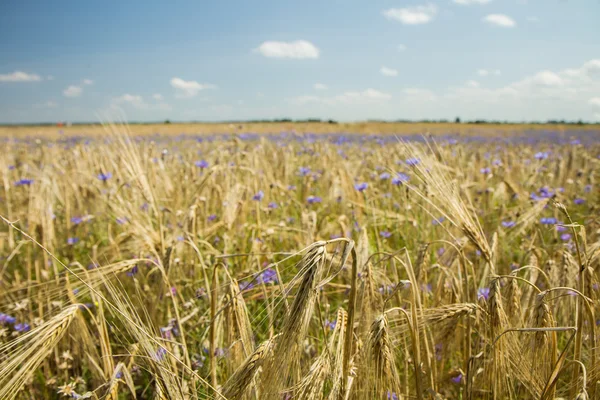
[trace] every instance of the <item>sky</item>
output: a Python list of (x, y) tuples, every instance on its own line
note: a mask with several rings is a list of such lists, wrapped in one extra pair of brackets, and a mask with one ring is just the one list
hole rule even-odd
[(0, 2), (0, 123), (75, 122), (110, 120), (145, 121), (215, 121), (282, 118), (318, 118), (351, 121), (371, 119), (483, 119), (525, 121), (556, 119), (600, 121), (600, 0), (444, 0), (440, 1), (370, 0), (339, 0), (267, 1), (260, 0), (178, 1), (27, 1), (8, 0)]

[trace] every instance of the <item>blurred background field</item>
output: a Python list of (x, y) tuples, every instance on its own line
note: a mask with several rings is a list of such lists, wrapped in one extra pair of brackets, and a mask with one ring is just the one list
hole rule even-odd
[(0, 398), (70, 398), (245, 399), (407, 399), (414, 398), (481, 399), (598, 398), (600, 369), (598, 362), (600, 235), (598, 176), (600, 169), (599, 131), (587, 126), (497, 126), (393, 124), (281, 124), (203, 125), (167, 125), (95, 126), (2, 128), (0, 167), (2, 174), (0, 249)]

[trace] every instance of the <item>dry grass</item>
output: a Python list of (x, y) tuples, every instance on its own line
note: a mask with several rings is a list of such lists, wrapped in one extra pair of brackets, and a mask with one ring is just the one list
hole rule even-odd
[[(0, 313), (0, 398), (194, 399), (508, 399), (599, 398), (600, 368), (597, 358), (599, 302), (600, 224), (598, 217), (599, 133), (587, 126), (578, 132), (555, 126), (556, 132), (543, 136), (542, 127), (400, 124), (246, 124), (241, 128), (224, 124), (110, 126), (107, 130), (86, 126), (63, 128), (0, 128), (19, 140), (4, 140), (1, 158)], [(428, 130), (437, 141), (404, 143), (387, 134), (416, 134)], [(241, 131), (277, 134), (267, 137), (247, 137)], [(343, 131), (362, 135), (308, 136)], [(572, 135), (580, 136), (585, 145), (569, 143)], [(499, 134), (513, 138), (506, 141), (492, 139)], [(79, 132), (91, 140), (73, 138)], [(27, 137), (44, 133), (39, 141)], [(458, 141), (445, 135), (455, 131)], [(209, 135), (227, 132), (234, 136)]]

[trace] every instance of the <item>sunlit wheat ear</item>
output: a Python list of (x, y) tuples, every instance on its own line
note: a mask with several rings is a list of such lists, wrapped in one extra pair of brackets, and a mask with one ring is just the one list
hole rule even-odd
[(345, 346), (344, 340), (348, 328), (347, 324), (348, 320), (348, 316), (346, 311), (340, 308), (337, 314), (336, 325), (330, 338), (328, 346), (330, 355), (332, 359), (331, 368), (331, 372), (332, 388), (329, 397), (331, 399), (337, 399), (340, 395), (342, 388), (342, 380), (346, 378), (344, 376), (343, 365)]
[(223, 396), (230, 400), (236, 400), (242, 398), (246, 392), (253, 383), (258, 372), (266, 359), (272, 357), (272, 351), (276, 341), (279, 336), (276, 336), (262, 343), (258, 347), (237, 369), (223, 386), (222, 391)]
[(363, 373), (370, 374), (374, 374), (373, 379), (369, 379), (369, 393), (375, 398), (385, 398), (387, 391), (398, 393), (400, 386), (398, 373), (396, 367), (389, 334), (388, 321), (386, 314), (383, 314), (375, 319), (371, 326), (366, 352), (368, 369)]
[(119, 384), (124, 381), (126, 385), (130, 392), (130, 394), (135, 400), (136, 396), (135, 386), (131, 375), (124, 363), (120, 362), (116, 366), (112, 374), (111, 378), (109, 382), (109, 387), (106, 393), (105, 400), (118, 400), (119, 396)]
[(569, 251), (563, 251), (562, 256), (562, 270), (560, 273), (560, 283), (554, 286), (570, 287), (574, 288), (576, 284), (575, 278), (579, 272), (579, 268), (575, 259)]
[(325, 242), (317, 242), (304, 256), (299, 265), (299, 272), (297, 277), (301, 282), (290, 310), (284, 321), (280, 336), (274, 348), (274, 356), (265, 363), (263, 372), (261, 376), (261, 396), (265, 399), (279, 399), (282, 391), (286, 385), (293, 386), (295, 382), (287, 382), (290, 378), (290, 372), (297, 368), (300, 342), (305, 336), (313, 313), (315, 301), (317, 296), (316, 285), (320, 281), (326, 256)]
[(79, 309), (79, 305), (73, 305), (66, 308), (61, 312), (46, 322), (12, 341), (0, 346), (0, 354), (11, 356), (0, 364), (0, 399), (10, 400), (16, 398), (25, 382), (29, 380), (35, 371), (49, 354), (53, 351), (55, 347), (64, 335)]
[(521, 301), (522, 293), (520, 288), (516, 279), (508, 279), (507, 286), (507, 298), (506, 311), (509, 321), (513, 327), (521, 327), (523, 319), (522, 312)]
[[(504, 308), (502, 297), (500, 291), (500, 278), (491, 280), (488, 301), (488, 309), (490, 333), (490, 337), (493, 342), (508, 326), (508, 320)], [(493, 363), (491, 373), (491, 381), (493, 385), (493, 392), (501, 396), (504, 395), (507, 382), (507, 376), (505, 372), (506, 366), (506, 362), (505, 344), (504, 340), (499, 340), (494, 344), (492, 357)]]
[(419, 246), (417, 257), (415, 264), (415, 276), (418, 282), (422, 280), (426, 282), (427, 280), (426, 275), (427, 261), (426, 256), (427, 258), (427, 251), (430, 245), (429, 243), (424, 243)]
[(254, 347), (254, 342), (252, 338), (252, 329), (245, 302), (240, 292), (238, 282), (234, 279), (230, 279), (229, 292), (227, 295), (226, 304), (225, 319), (224, 323), (227, 337), (226, 339), (230, 350), (230, 361), (234, 369), (236, 368), (251, 354)]

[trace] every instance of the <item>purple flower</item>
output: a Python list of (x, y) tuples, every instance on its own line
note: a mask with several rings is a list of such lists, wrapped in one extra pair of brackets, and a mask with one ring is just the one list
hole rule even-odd
[(326, 319), (325, 324), (325, 326), (331, 330), (334, 330), (336, 325), (336, 321), (329, 321), (330, 320)]
[(162, 361), (167, 353), (166, 349), (162, 347), (159, 347), (159, 348), (156, 352), (153, 358), (154, 358), (155, 361)]
[(515, 226), (517, 222), (510, 220), (508, 221), (502, 221), (501, 224), (504, 228), (511, 228)]
[(591, 192), (592, 187), (593, 186), (589, 184), (584, 187), (584, 192), (587, 193)]
[(544, 217), (540, 219), (540, 223), (542, 224), (549, 225), (553, 225), (558, 223), (557, 219), (552, 217)]
[(202, 169), (210, 167), (208, 162), (204, 160), (199, 160), (201, 161), (195, 161), (194, 165), (199, 168), (203, 168)]
[(16, 318), (7, 314), (1, 313), (0, 314), (0, 324), (13, 324), (16, 322)]
[(397, 400), (399, 399), (398, 395), (394, 392), (387, 391), (387, 400)]
[(253, 196), (253, 200), (257, 201), (261, 201), (264, 197), (264, 192), (261, 190), (260, 190)]
[(565, 233), (560, 236), (561, 240), (565, 241), (569, 241), (571, 239), (571, 235), (569, 233)]
[(278, 208), (278, 204), (275, 202), (271, 202), (268, 204), (268, 208), (270, 209), (274, 209)]
[(310, 168), (306, 167), (300, 167), (299, 170), (300, 175), (302, 176), (306, 176), (311, 172)]
[(110, 172), (106, 172), (108, 173), (101, 173), (97, 175), (97, 178), (102, 181), (106, 181), (111, 178), (112, 178), (112, 173)]
[(69, 245), (73, 245), (79, 242), (79, 238), (75, 237), (69, 237), (67, 240), (67, 244)]
[(482, 288), (479, 288), (477, 292), (477, 299), (479, 300), (483, 298), (483, 299), (487, 301), (489, 297), (490, 291), (490, 289), (486, 287)]
[(410, 158), (405, 160), (405, 163), (410, 166), (415, 166), (419, 164), (420, 163), (420, 159), (416, 158)]
[(462, 373), (459, 373), (458, 375), (452, 378), (451, 377), (451, 381), (457, 384), (460, 384), (462, 381), (463, 376)]
[(14, 329), (18, 332), (22, 332), (21, 333), (27, 332), (31, 329), (29, 324), (25, 323), (19, 323), (14, 325)]
[(443, 216), (433, 220), (432, 223), (435, 226), (440, 225), (444, 222), (446, 218)]
[(321, 197), (311, 195), (307, 197), (307, 202), (310, 204), (321, 203), (322, 201)]
[(442, 256), (445, 252), (445, 248), (444, 247), (440, 247), (437, 251), (438, 256)]
[(502, 164), (501, 160), (496, 159), (491, 163), (495, 166), (501, 166)]
[(574, 204), (579, 205), (581, 205), (585, 203), (585, 199), (581, 198), (575, 198), (574, 200)]
[(32, 184), (34, 180), (32, 179), (28, 179), (24, 178), (15, 182), (14, 185), (17, 186), (31, 185)]
[(355, 184), (354, 187), (357, 191), (362, 192), (368, 188), (368, 184), (365, 182), (357, 184)]
[(134, 265), (126, 274), (127, 276), (132, 277), (138, 273), (139, 269), (138, 265)]
[(400, 185), (400, 184), (408, 182), (410, 179), (411, 178), (407, 175), (403, 173), (398, 173), (396, 177), (392, 178), (392, 183), (395, 185)]
[(83, 222), (83, 218), (81, 217), (73, 217), (72, 216), (71, 221), (74, 225), (78, 225)]
[(386, 239), (391, 237), (392, 235), (392, 233), (388, 231), (381, 231), (380, 234), (383, 238), (387, 238)]
[(547, 152), (537, 152), (534, 156), (535, 158), (539, 160), (546, 159), (549, 157), (549, 153)]
[(480, 173), (487, 175), (491, 174), (491, 168), (487, 167), (480, 169)]
[(296, 186), (294, 185), (289, 185), (287, 189), (291, 191), (292, 191), (296, 190)]
[(208, 216), (207, 219), (208, 221), (212, 221), (216, 220), (217, 216), (216, 214), (212, 214)]
[(128, 222), (128, 219), (125, 217), (120, 217), (116, 218), (116, 220), (117, 224), (122, 225)]
[(389, 179), (391, 175), (387, 172), (383, 172), (385, 173), (381, 173), (379, 177), (381, 181), (382, 180), (386, 180)]

